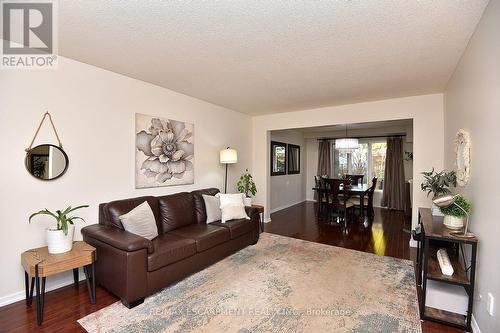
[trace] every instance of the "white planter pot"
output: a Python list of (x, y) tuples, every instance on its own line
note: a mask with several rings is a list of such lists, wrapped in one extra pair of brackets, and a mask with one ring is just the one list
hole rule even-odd
[(464, 224), (464, 217), (456, 217), (448, 215), (445, 215), (444, 218), (443, 223), (445, 226), (446, 227), (453, 230), (458, 230), (463, 228)]
[(245, 197), (244, 200), (244, 205), (248, 207), (250, 207), (252, 204), (252, 198), (250, 197)]
[(68, 232), (66, 236), (62, 230), (50, 229), (51, 228), (46, 229), (46, 237), (48, 248), (48, 252), (51, 254), (65, 253), (71, 250), (73, 245), (74, 229), (74, 225), (68, 225)]

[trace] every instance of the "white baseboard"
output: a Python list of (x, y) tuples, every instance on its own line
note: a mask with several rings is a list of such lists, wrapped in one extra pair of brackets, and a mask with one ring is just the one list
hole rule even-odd
[(476, 320), (475, 319), (474, 315), (472, 315), (471, 320), (471, 328), (473, 333), (481, 333), (481, 331)]
[(297, 202), (296, 202), (285, 205), (278, 207), (275, 208), (271, 210), (270, 211), (271, 214), (276, 212), (290, 207), (301, 203), (306, 201), (307, 200), (302, 200)]
[[(6, 296), (0, 297), (0, 307), (1, 307), (26, 299), (26, 293), (24, 289), (22, 291), (16, 292)], [(72, 285), (74, 283), (72, 279), (69, 281), (63, 281), (57, 284), (51, 285), (46, 288), (46, 292), (48, 292), (64, 287)], [(80, 281), (84, 281), (86, 277), (80, 277)], [(36, 294), (36, 293), (35, 289), (34, 292), (34, 298)]]

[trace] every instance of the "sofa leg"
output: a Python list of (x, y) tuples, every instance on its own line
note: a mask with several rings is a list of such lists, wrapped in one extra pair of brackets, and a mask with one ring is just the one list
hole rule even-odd
[(122, 304), (126, 306), (129, 309), (133, 308), (143, 303), (145, 298), (141, 298), (141, 299), (131, 302), (130, 303), (125, 301), (126, 300), (121, 300)]

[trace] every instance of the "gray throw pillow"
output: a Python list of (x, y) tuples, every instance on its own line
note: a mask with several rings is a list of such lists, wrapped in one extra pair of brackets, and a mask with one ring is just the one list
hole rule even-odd
[(221, 220), (221, 216), (220, 201), (218, 197), (206, 195), (202, 195), (203, 199), (205, 203), (207, 219), (206, 223), (210, 223), (219, 221)]
[(158, 236), (158, 231), (154, 215), (149, 205), (146, 200), (145, 202), (136, 207), (129, 212), (123, 215), (119, 216), (119, 218), (125, 229), (127, 231), (148, 239), (151, 240)]

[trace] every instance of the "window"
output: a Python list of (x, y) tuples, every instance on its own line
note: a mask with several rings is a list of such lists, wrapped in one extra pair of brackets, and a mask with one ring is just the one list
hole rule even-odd
[(387, 143), (385, 142), (375, 142), (370, 144), (371, 146), (371, 174), (370, 179), (374, 177), (378, 178), (376, 189), (381, 190), (383, 189), (384, 178), (385, 168), (386, 155)]
[(286, 174), (286, 163), (287, 149), (287, 145), (288, 144), (274, 141), (271, 141), (271, 176), (284, 175)]
[(366, 184), (370, 184), (373, 177), (377, 177), (378, 178), (376, 190), (382, 190), (385, 167), (386, 152), (387, 144), (385, 140), (375, 139), (371, 140), (364, 140), (360, 141), (359, 148), (351, 153), (341, 152), (335, 149), (334, 141), (332, 142), (333, 170), (332, 174), (334, 178), (341, 178), (346, 174), (361, 174), (365, 175), (363, 182)]
[(287, 163), (288, 169), (288, 174), (300, 174), (300, 146), (292, 144), (288, 144), (288, 159)]

